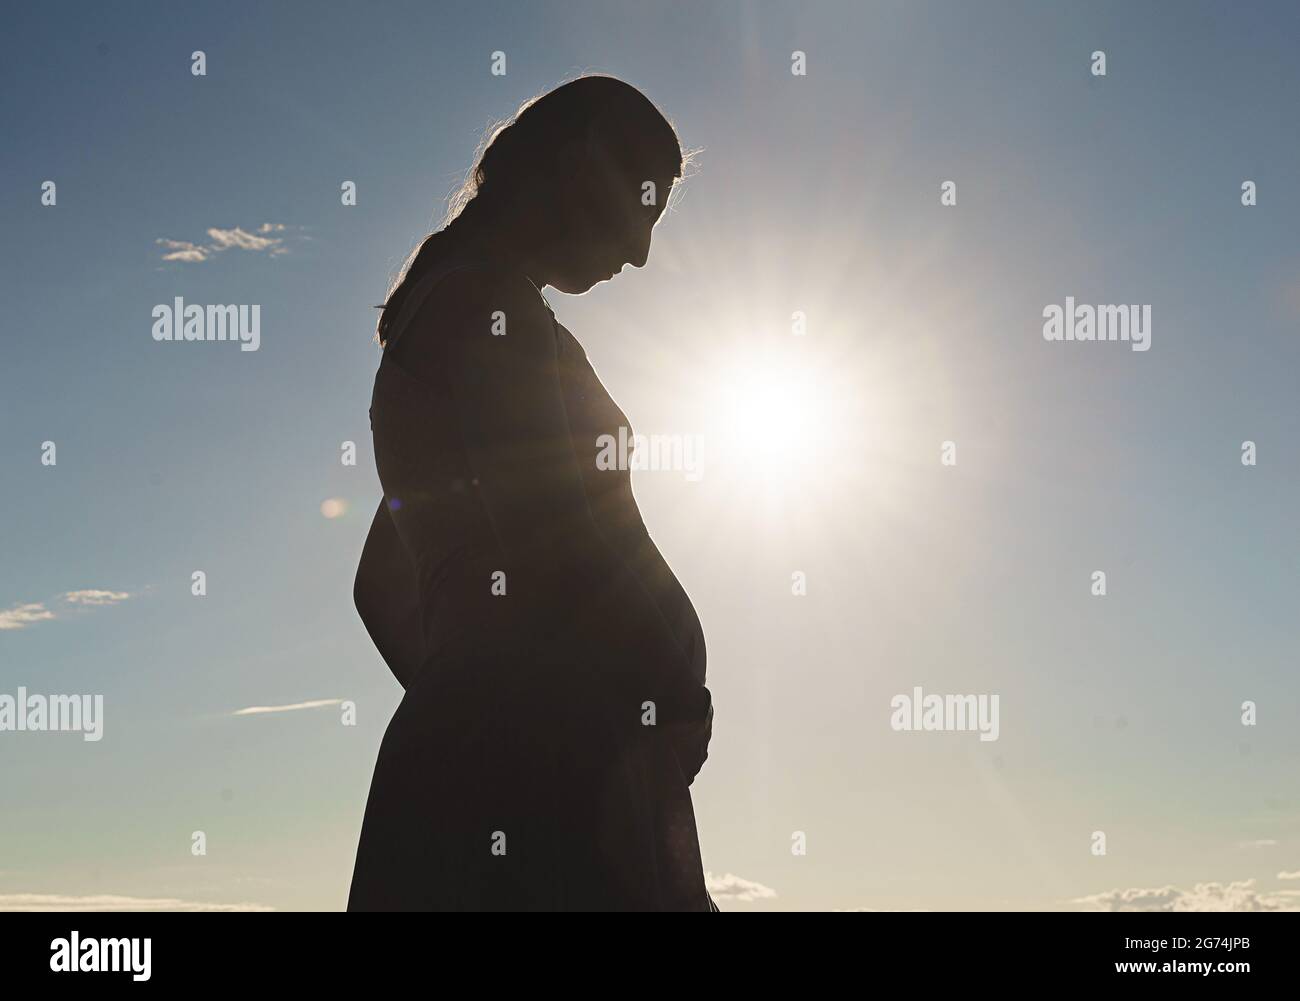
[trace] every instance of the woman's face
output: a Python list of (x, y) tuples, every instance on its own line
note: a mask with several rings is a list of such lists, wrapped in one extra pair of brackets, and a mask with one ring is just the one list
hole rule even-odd
[(546, 283), (565, 293), (579, 294), (618, 274), (624, 266), (643, 267), (648, 257), (653, 229), (661, 214), (674, 177), (664, 171), (642, 177), (615, 161), (602, 146), (596, 145), (574, 164), (557, 205), (557, 214), (545, 252), (547, 271)]

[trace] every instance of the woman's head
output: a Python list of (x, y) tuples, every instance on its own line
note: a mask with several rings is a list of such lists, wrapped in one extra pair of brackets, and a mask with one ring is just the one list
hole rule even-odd
[[(452, 197), (445, 232), (459, 231), (514, 258), (536, 283), (571, 293), (583, 292), (618, 272), (625, 264), (642, 267), (648, 254), (651, 233), (683, 168), (685, 157), (673, 126), (644, 95), (629, 84), (609, 76), (583, 76), (524, 104), (512, 118), (492, 130), (462, 188)], [(395, 303), (430, 253), (436, 234), (423, 243), (385, 305), (385, 318), (395, 313)], [(385, 321), (380, 319), (380, 340), (385, 340)]]
[(648, 251), (650, 232), (674, 183), (682, 174), (683, 152), (674, 128), (646, 97), (626, 82), (607, 76), (585, 76), (569, 82), (525, 104), (511, 119), (494, 130), (460, 192), (453, 198), (452, 213), (481, 212), (493, 227), (529, 243), (530, 263), (547, 271), (544, 282), (566, 292), (582, 292), (626, 265), (643, 266)]

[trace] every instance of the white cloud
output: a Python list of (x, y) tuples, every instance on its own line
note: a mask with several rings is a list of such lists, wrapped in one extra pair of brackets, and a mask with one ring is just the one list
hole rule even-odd
[(62, 598), (69, 603), (93, 606), (101, 606), (112, 605), (128, 599), (133, 596), (126, 592), (117, 592), (100, 589), (85, 589), (65, 593)]
[(231, 229), (209, 228), (206, 232), (211, 242), (204, 244), (160, 238), (154, 241), (168, 251), (161, 256), (164, 261), (187, 263), (200, 263), (210, 259), (213, 255), (232, 248), (253, 252), (265, 251), (271, 256), (280, 256), (289, 252), (282, 237), (273, 237), (266, 234), (285, 232), (288, 228), (285, 224), (266, 222), (257, 227), (254, 233), (237, 226)]
[(706, 872), (706, 886), (710, 894), (716, 898), (746, 902), (761, 899), (769, 899), (777, 897), (776, 891), (759, 883), (728, 873), (720, 877)]
[(208, 258), (210, 252), (208, 249), (187, 241), (177, 241), (161, 238), (155, 241), (169, 251), (161, 257), (165, 261), (176, 261), (190, 263), (196, 263), (204, 261)]
[(332, 698), (307, 701), (298, 703), (274, 706), (253, 706), (240, 709), (231, 714), (235, 716), (293, 711), (341, 704), (342, 699)]
[(51, 620), (56, 617), (41, 603), (24, 603), (0, 612), (0, 630), (14, 630), (21, 629), (35, 622)]
[(1117, 889), (1074, 899), (1073, 903), (1082, 904), (1099, 911), (1164, 911), (1168, 912), (1207, 911), (1226, 911), (1247, 912), (1300, 910), (1293, 891), (1262, 893), (1254, 888), (1255, 880), (1251, 879), (1224, 884), (1216, 882), (1198, 883), (1190, 890), (1169, 886), (1151, 889), (1137, 888)]
[[(52, 620), (58, 617), (41, 602), (30, 602), (17, 605), (0, 612), (0, 630), (18, 630), (37, 622)], [(64, 593), (61, 598), (69, 604), (95, 607), (112, 605), (132, 597), (129, 592), (119, 592), (101, 589), (84, 589)]]
[(1280, 880), (1289, 880), (1300, 879), (1300, 871), (1282, 871), (1278, 873), (1276, 878)]
[(245, 250), (256, 251), (269, 249), (281, 243), (282, 239), (255, 235), (237, 227), (230, 230), (211, 228), (207, 230), (207, 234), (213, 242), (214, 249), (219, 251), (234, 247)]
[(251, 903), (223, 904), (182, 900), (177, 898), (152, 898), (112, 895), (75, 896), (49, 894), (0, 894), (0, 912), (13, 911), (70, 912), (98, 911), (103, 912), (142, 911), (226, 912), (273, 911), (272, 907)]
[(1245, 841), (1238, 844), (1238, 848), (1249, 848), (1272, 847), (1277, 846), (1279, 842), (1273, 839), (1256, 839), (1258, 840)]

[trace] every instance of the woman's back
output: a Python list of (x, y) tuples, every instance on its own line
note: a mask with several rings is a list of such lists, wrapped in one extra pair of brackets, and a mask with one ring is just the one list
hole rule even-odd
[(465, 442), (466, 430), (476, 418), (471, 414), (474, 371), (470, 338), (490, 332), (475, 321), (491, 287), (500, 278), (487, 264), (450, 253), (432, 267), (412, 291), (405, 315), (395, 324), (376, 376), (370, 411), (377, 467), (391, 519), (415, 566), (422, 617), (425, 662), (448, 663), (468, 649), (483, 650), (489, 642), (507, 643), (520, 634), (500, 619), (515, 605), (492, 601), (491, 574), (505, 571), (505, 556), (497, 540)]

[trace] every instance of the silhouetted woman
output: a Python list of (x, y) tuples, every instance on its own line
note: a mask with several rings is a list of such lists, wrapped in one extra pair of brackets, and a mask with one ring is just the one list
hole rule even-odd
[(611, 77), (589, 76), (568, 83), (525, 105), (486, 145), (442, 230), (426, 238), (388, 299), (377, 328), (383, 352), (374, 387), (370, 418), (383, 497), (370, 530), (354, 586), (356, 605), (374, 642), (406, 691), (381, 744), (364, 819), (349, 900), (349, 910), (574, 909), (714, 909), (706, 891), (688, 786), (705, 760), (712, 718), (702, 630), (690, 602), (645, 530), (626, 472), (596, 469), (597, 439), (628, 423), (593, 371), (578, 340), (556, 321), (540, 288), (580, 294), (630, 265), (642, 267), (668, 193), (683, 172), (683, 153), (673, 127), (639, 91)]

